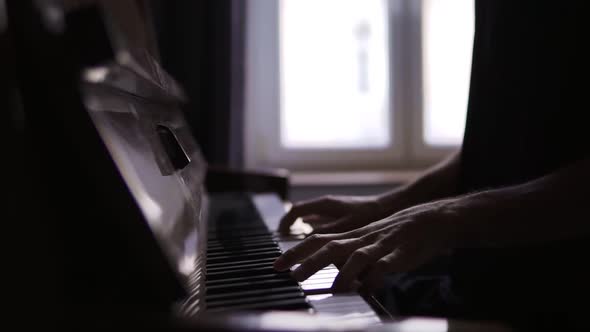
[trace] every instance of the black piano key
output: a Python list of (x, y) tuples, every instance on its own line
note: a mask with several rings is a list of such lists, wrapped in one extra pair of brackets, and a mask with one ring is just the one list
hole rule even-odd
[(305, 298), (305, 294), (302, 292), (295, 293), (288, 293), (265, 295), (261, 295), (254, 297), (248, 297), (236, 298), (228, 300), (208, 301), (207, 304), (208, 309), (223, 307), (229, 307), (238, 305), (251, 304), (256, 304), (272, 302), (279, 300), (296, 299)]
[[(272, 269), (274, 270), (271, 264), (267, 263), (261, 264), (252, 264), (240, 266), (236, 268), (230, 266), (216, 267), (208, 268), (208, 274), (213, 275), (219, 274), (220, 275), (229, 272), (230, 274), (234, 274), (239, 276), (242, 275), (247, 276), (257, 272), (249, 272), (252, 271), (256, 271)], [(276, 272), (275, 270), (271, 272)]]
[(220, 285), (211, 286), (206, 288), (207, 294), (214, 294), (234, 292), (244, 291), (249, 290), (256, 289), (271, 290), (275, 287), (298, 286), (297, 282), (292, 279), (286, 279), (284, 280), (273, 280), (251, 281), (247, 281), (235, 283)]
[(270, 233), (266, 230), (233, 230), (235, 231), (217, 232), (210, 232), (207, 237), (213, 240), (224, 240), (239, 239), (255, 237), (260, 236), (268, 236)]
[(206, 298), (206, 302), (213, 301), (230, 300), (238, 298), (255, 297), (276, 294), (283, 294), (287, 293), (294, 294), (298, 294), (301, 292), (301, 288), (297, 285), (298, 286), (292, 286), (274, 287), (271, 289), (261, 289), (263, 290), (256, 289), (241, 291), (230, 292), (214, 294), (207, 293)]
[(309, 304), (305, 298), (298, 298), (294, 299), (280, 300), (261, 303), (256, 303), (239, 305), (223, 307), (215, 308), (210, 310), (211, 312), (236, 311), (252, 311), (256, 310), (260, 311), (267, 310), (303, 310), (311, 308)]
[(212, 240), (223, 239), (228, 239), (240, 237), (244, 237), (265, 236), (272, 235), (268, 229), (256, 228), (246, 228), (244, 229), (236, 229), (212, 230), (214, 231), (209, 230), (207, 237)]
[(220, 263), (231, 263), (236, 262), (234, 263), (247, 262), (249, 261), (254, 262), (261, 260), (259, 259), (276, 258), (280, 257), (280, 252), (270, 252), (268, 253), (261, 253), (238, 255), (228, 255), (215, 257), (208, 259), (208, 263), (212, 265)]
[(215, 254), (221, 252), (227, 252), (232, 253), (248, 251), (254, 251), (275, 250), (279, 250), (281, 249), (273, 244), (268, 244), (264, 245), (258, 244), (254, 246), (238, 247), (225, 247), (207, 248), (207, 254)]
[(226, 262), (230, 263), (233, 262), (237, 262), (247, 260), (256, 260), (268, 258), (278, 258), (282, 252), (278, 251), (272, 251), (252, 253), (234, 254), (219, 255), (208, 258), (207, 261), (208, 263), (213, 264)]
[[(207, 276), (207, 280), (211, 280), (224, 279), (245, 277), (252, 276), (269, 274), (278, 273), (273, 267), (263, 267), (261, 268), (257, 268), (235, 269), (228, 269), (214, 272), (208, 271)], [(289, 274), (289, 272), (281, 272), (279, 273)]]
[(263, 241), (255, 242), (235, 244), (227, 244), (211, 245), (206, 248), (209, 251), (221, 250), (236, 251), (247, 249), (270, 248), (278, 248), (278, 244), (273, 242)]
[(215, 285), (220, 285), (241, 282), (245, 281), (250, 282), (248, 281), (267, 280), (292, 280), (292, 278), (289, 274), (281, 273), (273, 273), (271, 274), (265, 274), (253, 276), (240, 277), (219, 279), (220, 278), (211, 278), (207, 275), (206, 282), (207, 287)]
[(243, 267), (254, 267), (267, 266), (271, 266), (277, 258), (266, 258), (264, 259), (248, 260), (231, 262), (215, 263), (207, 263), (206, 268), (208, 269), (223, 268), (236, 267), (234, 268)]
[[(241, 234), (240, 238), (233, 236), (229, 233), (221, 233), (222, 236), (218, 237), (217, 236), (208, 234), (208, 243), (212, 243), (224, 241), (239, 241), (250, 240), (259, 238), (260, 239), (268, 239), (273, 240), (273, 234), (267, 231), (265, 232), (252, 232), (245, 234)], [(223, 235), (227, 235), (224, 239)]]
[[(234, 238), (238, 235), (245, 237), (268, 237), (274, 235), (267, 229), (246, 229), (242, 230), (238, 230), (212, 231), (208, 231), (208, 238), (214, 241), (218, 239), (223, 239), (224, 237), (229, 238)], [(220, 235), (219, 237), (216, 235)]]
[(229, 263), (227, 263), (216, 265), (210, 265), (206, 267), (208, 273), (216, 273), (228, 271), (235, 271), (239, 270), (243, 271), (251, 269), (272, 268), (272, 263), (274, 262), (274, 258), (269, 260), (266, 260), (253, 262), (249, 262), (240, 264), (233, 265)]
[(211, 235), (215, 235), (236, 234), (241, 233), (245, 234), (257, 232), (261, 232), (264, 234), (270, 234), (269, 228), (264, 225), (238, 225), (230, 227), (219, 227), (211, 228), (207, 229), (207, 234)]
[(235, 246), (235, 247), (247, 245), (273, 244), (278, 246), (278, 243), (271, 237), (258, 237), (256, 238), (247, 238), (230, 240), (216, 241), (218, 240), (212, 241), (208, 241), (207, 248), (224, 247), (230, 247)]
[(280, 250), (279, 248), (273, 245), (257, 245), (255, 246), (234, 247), (224, 248), (223, 247), (211, 248), (207, 249), (207, 254), (215, 254), (221, 252), (225, 252), (232, 253), (257, 250)]
[(209, 224), (208, 227), (208, 232), (220, 231), (233, 230), (239, 230), (260, 229), (264, 229), (268, 230), (268, 228), (262, 221), (255, 223), (251, 222), (247, 222), (243, 223), (230, 225), (216, 224)]
[(236, 261), (242, 260), (242, 258), (249, 259), (257, 255), (265, 256), (261, 258), (275, 257), (275, 255), (280, 255), (282, 251), (275, 249), (269, 249), (262, 251), (253, 251), (241, 252), (237, 251), (229, 252), (218, 252), (214, 254), (208, 255), (208, 261), (212, 264), (219, 263), (219, 261), (215, 262), (215, 260), (220, 259), (227, 257), (234, 257)]
[(213, 258), (222, 256), (235, 255), (251, 254), (260, 253), (265, 253), (276, 252), (283, 253), (277, 248), (259, 248), (255, 249), (235, 250), (217, 250), (209, 252), (207, 252), (207, 257), (209, 258)]
[(218, 250), (208, 251), (207, 254), (207, 258), (213, 258), (221, 256), (234, 255), (252, 254), (259, 253), (265, 253), (276, 252), (281, 253), (280, 249), (278, 248), (258, 248), (254, 249), (234, 250)]
[(268, 245), (272, 245), (279, 246), (271, 239), (256, 239), (254, 240), (228, 241), (218, 242), (210, 242), (207, 247), (207, 249), (230, 248), (238, 248), (252, 246)]
[(252, 246), (259, 245), (274, 245), (279, 246), (271, 239), (256, 239), (254, 240), (231, 241), (217, 242), (218, 243), (212, 242), (208, 244), (207, 249), (226, 248), (235, 248)]
[(254, 242), (261, 241), (268, 241), (269, 243), (275, 241), (271, 234), (257, 234), (255, 235), (251, 235), (238, 237), (216, 238), (218, 237), (209, 238), (208, 245), (226, 245), (234, 243), (237, 244)]

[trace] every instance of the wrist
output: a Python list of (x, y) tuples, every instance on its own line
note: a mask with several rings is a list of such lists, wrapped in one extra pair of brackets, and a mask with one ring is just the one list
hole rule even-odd
[(403, 186), (392, 191), (377, 196), (375, 200), (377, 207), (381, 213), (390, 214), (410, 207), (415, 204), (412, 202), (411, 193), (408, 186)]
[(440, 218), (446, 222), (445, 229), (448, 230), (448, 243), (449, 249), (455, 249), (470, 246), (469, 242), (471, 238), (470, 236), (469, 225), (468, 221), (470, 220), (468, 208), (466, 208), (464, 198), (453, 198), (445, 201), (441, 215), (444, 217)]
[(489, 197), (487, 193), (479, 193), (452, 199), (450, 199), (445, 209), (445, 218), (448, 222), (448, 226), (451, 231), (450, 239), (453, 248), (469, 248), (487, 246), (486, 242), (488, 241), (486, 233), (488, 233), (491, 216), (494, 210), (493, 198)]

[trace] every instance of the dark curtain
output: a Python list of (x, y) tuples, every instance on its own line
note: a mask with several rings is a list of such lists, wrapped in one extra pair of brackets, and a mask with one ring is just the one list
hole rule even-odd
[(212, 164), (218, 164), (239, 167), (243, 166), (243, 115), (244, 49), (246, 0), (240, 0), (152, 0), (152, 13), (158, 41), (162, 63), (165, 69), (183, 85), (190, 100), (186, 110), (187, 118), (208, 162)]

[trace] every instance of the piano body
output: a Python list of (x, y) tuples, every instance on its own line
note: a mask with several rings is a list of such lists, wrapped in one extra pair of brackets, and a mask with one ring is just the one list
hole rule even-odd
[[(282, 237), (276, 233), (279, 219), (285, 213), (285, 203), (277, 193), (268, 192), (258, 184), (257, 192), (219, 190), (215, 184), (237, 179), (210, 167), (203, 158), (182, 113), (185, 98), (181, 88), (143, 47), (127, 37), (120, 16), (112, 13), (133, 8), (132, 2), (105, 1), (64, 12), (58, 1), (7, 1), (10, 31), (13, 35), (18, 74), (24, 83), (21, 88), (30, 131), (28, 141), (41, 151), (39, 157), (50, 163), (39, 176), (50, 192), (58, 187), (65, 193), (62, 197), (54, 193), (46, 196), (62, 203), (48, 203), (47, 218), (56, 222), (55, 235), (64, 246), (66, 278), (64, 301), (79, 307), (99, 308), (129, 316), (169, 315), (194, 318), (223, 313), (285, 311), (310, 315), (327, 314), (336, 322), (366, 326), (382, 322), (371, 297), (357, 294), (332, 294), (330, 287), (337, 273), (335, 266), (327, 267), (303, 283), (296, 282), (288, 272), (276, 272), (271, 265), (281, 252), (303, 239), (303, 233)], [(271, 181), (285, 183), (285, 177), (257, 176)]]

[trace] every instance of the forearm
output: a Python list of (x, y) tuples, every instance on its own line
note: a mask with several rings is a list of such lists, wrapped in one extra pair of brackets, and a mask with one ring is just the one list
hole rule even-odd
[(555, 172), (544, 177), (521, 185), (477, 193), (454, 200), (448, 207), (456, 217), (458, 224), (450, 227), (458, 227), (457, 246), (494, 247), (501, 247), (558, 241), (590, 235), (590, 213), (588, 209), (590, 205), (590, 160), (585, 160)]
[(409, 183), (379, 196), (380, 204), (386, 207), (394, 204), (396, 210), (404, 209), (416, 205), (454, 195), (456, 188), (460, 164), (460, 153), (456, 152), (451, 156), (433, 167), (417, 179)]

